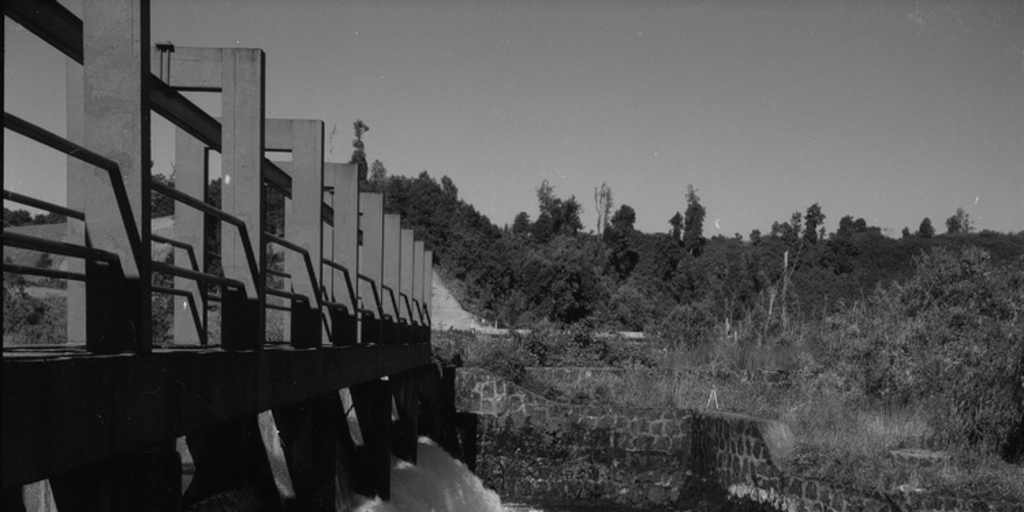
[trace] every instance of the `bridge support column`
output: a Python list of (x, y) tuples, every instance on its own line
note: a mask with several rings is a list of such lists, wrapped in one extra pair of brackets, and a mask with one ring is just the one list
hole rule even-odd
[(418, 390), (419, 370), (411, 370), (400, 374), (391, 376), (392, 390), (398, 415), (397, 419), (392, 425), (392, 445), (395, 456), (401, 459), (415, 464), (417, 462), (418, 410), (419, 399)]
[(373, 484), (366, 472), (361, 471), (362, 467), (359, 463), (359, 458), (349, 425), (347, 412), (344, 408), (344, 401), (340, 400), (340, 396), (336, 396), (333, 403), (339, 420), (336, 424), (335, 436), (336, 446), (336, 477), (338, 493), (336, 497), (337, 510), (348, 510), (353, 507), (355, 495), (371, 496), (375, 493)]
[(179, 508), (181, 495), (181, 460), (175, 448), (175, 443), (172, 439), (97, 465), (91, 466), (53, 477), (50, 480), (56, 505), (61, 512), (90, 511), (116, 511), (127, 510), (176, 512)]
[(25, 507), (23, 497), (23, 491), (22, 486), (14, 486), (3, 489), (2, 501), (0, 501), (0, 506), (4, 511), (19, 512), (25, 512)]
[(289, 471), (296, 495), (294, 510), (334, 512), (335, 508), (336, 458), (336, 432), (340, 409), (336, 392), (304, 402), (274, 410), (274, 416), (283, 444)]
[[(187, 508), (207, 500), (213, 501), (229, 496), (236, 500), (246, 499), (262, 506), (261, 510), (281, 511), (282, 509), (269, 460), (260, 434), (257, 415), (252, 415), (212, 426), (185, 436), (195, 467), (194, 476), (181, 501), (182, 508)], [(180, 473), (178, 483), (180, 489)]]
[(379, 380), (372, 380), (350, 388), (364, 442), (361, 458), (374, 489), (374, 494), (385, 500), (390, 500), (391, 438), (391, 424), (392, 400), (389, 381)]

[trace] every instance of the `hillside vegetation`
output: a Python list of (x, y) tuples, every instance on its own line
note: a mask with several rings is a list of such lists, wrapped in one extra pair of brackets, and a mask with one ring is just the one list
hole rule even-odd
[(643, 233), (633, 228), (637, 214), (626, 204), (608, 217), (600, 235), (582, 232), (581, 206), (575, 198), (560, 199), (545, 181), (538, 189), (539, 216), (532, 222), (528, 213), (520, 213), (512, 226), (499, 227), (459, 198), (457, 187), (447, 176), (438, 181), (425, 172), (414, 178), (379, 174), (364, 186), (385, 195), (385, 210), (403, 215), (404, 227), (413, 227), (434, 251), (436, 265), (448, 276), (462, 282), (460, 298), (469, 311), (507, 327), (534, 327), (539, 323), (573, 323), (583, 321), (606, 329), (650, 332), (680, 331), (692, 337), (725, 322), (756, 344), (770, 343), (787, 323), (831, 314), (870, 295), (878, 285), (906, 282), (913, 274), (913, 257), (935, 247), (959, 251), (971, 246), (984, 250), (996, 268), (1015, 262), (1024, 255), (1024, 233), (973, 232), (967, 215), (959, 210), (946, 234), (936, 235), (927, 218), (915, 234), (906, 230), (902, 239), (891, 239), (861, 219), (843, 216), (836, 232), (826, 234), (821, 225), (825, 217), (817, 203), (783, 223), (775, 222), (765, 235), (756, 230), (745, 241), (741, 236), (704, 238), (701, 233), (705, 211), (693, 189), (688, 193), (686, 213), (669, 220), (666, 233)]

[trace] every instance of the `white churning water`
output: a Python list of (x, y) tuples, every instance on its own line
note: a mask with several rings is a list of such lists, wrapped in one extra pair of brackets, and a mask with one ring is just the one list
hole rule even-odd
[(505, 512), (498, 494), (485, 488), (480, 480), (461, 462), (453, 458), (429, 438), (420, 437), (418, 447), (418, 464), (414, 465), (401, 461), (392, 469), (391, 490), (391, 502), (383, 502), (378, 499), (368, 500), (358, 508), (359, 512)]

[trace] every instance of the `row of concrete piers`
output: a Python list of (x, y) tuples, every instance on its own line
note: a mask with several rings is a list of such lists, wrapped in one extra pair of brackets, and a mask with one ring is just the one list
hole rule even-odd
[[(25, 489), (46, 480), (59, 510), (345, 510), (356, 494), (388, 498), (394, 458), (415, 462), (418, 435), (430, 435), (456, 454), (464, 451), (453, 431), (454, 411), (430, 352), (432, 252), (398, 215), (386, 214), (382, 195), (361, 192), (356, 166), (325, 161), (323, 120), (265, 118), (266, 53), (252, 48), (199, 48), (165, 43), (151, 45), (148, 0), (83, 0), (81, 19), (54, 0), (4, 0), (4, 13), (66, 56), (67, 132), (62, 137), (5, 111), (4, 129), (68, 155), (67, 205), (30, 200), (31, 205), (68, 215), (68, 237), (60, 243), (4, 232), (4, 244), (68, 257), (69, 264), (59, 271), (4, 265), (4, 270), (67, 280), (68, 344), (3, 347), (3, 510), (39, 509)], [(160, 183), (151, 177), (151, 116), (155, 114), (176, 125), (174, 187)], [(153, 296), (168, 295), (174, 300), (172, 342), (154, 343)], [(151, 197), (165, 195), (175, 201), (173, 237), (152, 233)], [(284, 196), (284, 230), (272, 231), (267, 224), (268, 194)], [(196, 91), (221, 93), (221, 110), (215, 117), (182, 94)], [(209, 204), (211, 154), (221, 155), (220, 205)], [(283, 311), (285, 325), (279, 340), (268, 337), (267, 310)], [(159, 243), (173, 247), (172, 261), (153, 259), (151, 248)], [(183, 438), (193, 471), (183, 490)], [(354, 442), (348, 418), (355, 417), (363, 443)], [(155, 285), (157, 275), (173, 276), (173, 285)], [(284, 252), (283, 267), (272, 266), (271, 255)], [(220, 244), (213, 243), (212, 220), (219, 224)], [(282, 470), (292, 491), (281, 493)], [(290, 152), (291, 160), (277, 161), (272, 155)], [(273, 417), (271, 432), (260, 418)]]

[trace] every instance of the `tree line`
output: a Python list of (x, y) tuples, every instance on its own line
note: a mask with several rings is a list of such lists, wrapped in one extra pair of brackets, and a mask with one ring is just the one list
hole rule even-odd
[(425, 171), (416, 177), (390, 176), (378, 160), (364, 188), (384, 194), (386, 212), (402, 214), (404, 226), (417, 229), (432, 249), (441, 272), (462, 282), (461, 298), (469, 310), (505, 327), (526, 327), (545, 322), (568, 323), (584, 321), (609, 328), (628, 330), (656, 330), (678, 321), (697, 329), (755, 314), (768, 315), (768, 330), (777, 320), (827, 314), (862, 298), (878, 285), (906, 281), (913, 273), (913, 257), (934, 246), (957, 248), (977, 246), (991, 253), (995, 263), (1014, 261), (1024, 255), (1024, 233), (976, 232), (962, 208), (947, 220), (946, 234), (937, 234), (927, 217), (913, 234), (906, 228), (900, 240), (884, 236), (881, 229), (851, 215), (841, 217), (837, 231), (829, 233), (824, 229), (825, 212), (817, 202), (781, 222), (774, 222), (766, 233), (754, 229), (745, 241), (741, 235), (705, 237), (702, 229), (707, 213), (694, 186), (687, 189), (684, 209), (673, 216), (665, 233), (644, 233), (635, 229), (636, 211), (626, 203), (614, 209), (611, 190), (605, 184), (595, 190), (596, 231), (583, 232), (582, 206), (576, 197), (560, 198), (547, 180), (537, 186), (537, 218), (524, 211), (517, 214), (511, 226), (499, 227), (458, 197), (458, 188), (446, 175), (438, 182)]

